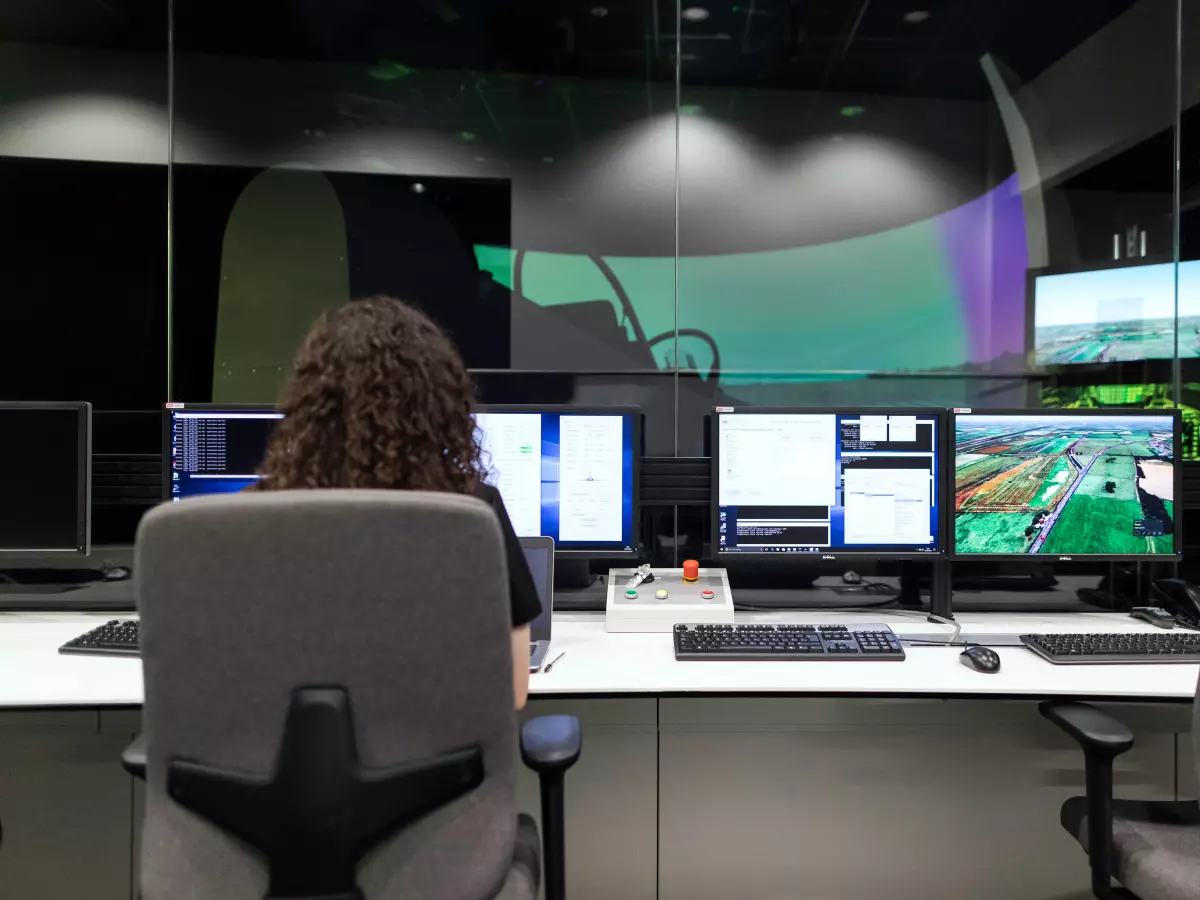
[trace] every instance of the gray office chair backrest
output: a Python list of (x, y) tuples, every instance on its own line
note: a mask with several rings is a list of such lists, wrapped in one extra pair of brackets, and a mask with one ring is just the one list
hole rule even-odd
[(299, 687), (344, 685), (352, 705), (359, 756), (366, 767), (397, 766), (477, 743), (483, 751), (484, 779), (480, 786), (379, 845), (359, 868), (359, 882), (370, 900), (431, 896), (475, 900), (492, 895), (508, 873), (516, 828), (510, 610), (505, 559), (497, 520), (488, 505), (466, 496), (412, 492), (323, 490), (196, 498), (150, 511), (139, 528), (135, 569), (146, 685), (143, 729), (148, 747), (146, 812), (142, 846), (142, 889), (145, 900), (262, 899), (268, 872), (260, 857), (230, 835), (172, 800), (166, 789), (166, 762), (180, 758), (247, 773), (270, 774), (279, 748), (290, 694)]

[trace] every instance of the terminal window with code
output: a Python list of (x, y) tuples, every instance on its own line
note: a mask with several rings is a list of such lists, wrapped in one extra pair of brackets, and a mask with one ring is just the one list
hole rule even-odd
[(284, 414), (270, 411), (197, 411), (173, 410), (171, 414), (171, 500), (176, 501), (190, 496), (241, 491), (255, 481), (270, 434)]
[(717, 413), (717, 546), (720, 553), (936, 552), (940, 549), (938, 532), (940, 417), (935, 414), (765, 412)]
[(534, 411), (530, 412), (480, 412), (475, 415), (487, 478), (500, 492), (514, 529), (519, 536), (549, 536), (561, 547), (609, 549), (623, 552), (634, 548), (633, 483), (634, 415)]

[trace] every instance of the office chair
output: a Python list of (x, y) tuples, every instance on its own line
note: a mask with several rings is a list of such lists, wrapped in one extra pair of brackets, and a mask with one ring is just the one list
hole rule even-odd
[(547, 900), (564, 897), (562, 779), (581, 751), (579, 721), (566, 715), (532, 719), (521, 729), (521, 757), (540, 775), (545, 843), (540, 867), (536, 825), (515, 812), (516, 719), (513, 711), (510, 602), (501, 534), (492, 509), (474, 498), (442, 493), (322, 490), (206, 497), (160, 506), (145, 517), (138, 531), (135, 567), (145, 681), (144, 734), (124, 753), (125, 768), (147, 781), (140, 889), (145, 900), (316, 898), (323, 900), (390, 900), (403, 897), (536, 899), (543, 867)]
[[(1100, 900), (1132, 898), (1139, 900), (1194, 900), (1200, 896), (1200, 808), (1196, 801), (1142, 801), (1113, 799), (1113, 760), (1133, 746), (1133, 733), (1117, 719), (1085, 703), (1049, 701), (1040, 704), (1039, 712), (1077, 741), (1085, 755), (1086, 796), (1069, 798), (1063, 805), (1060, 816), (1063, 827), (1080, 842), (1090, 859), (1092, 892)], [(1200, 686), (1193, 710), (1193, 737), (1192, 758), (1200, 785)], [(1114, 879), (1124, 887), (1113, 886)]]

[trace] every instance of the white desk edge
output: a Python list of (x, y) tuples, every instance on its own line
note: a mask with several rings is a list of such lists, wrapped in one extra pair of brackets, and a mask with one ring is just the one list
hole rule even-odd
[[(1002, 667), (996, 674), (980, 674), (959, 663), (960, 648), (908, 646), (906, 662), (809, 661), (789, 662), (676, 662), (670, 634), (607, 634), (603, 616), (598, 613), (556, 613), (550, 659), (566, 651), (551, 672), (531, 675), (531, 694), (556, 696), (651, 695), (799, 695), (983, 697), (1081, 697), (1118, 700), (1189, 700), (1195, 693), (1200, 666), (1179, 664), (1054, 666), (1019, 647), (1000, 648)], [(0, 613), (0, 709), (138, 707), (144, 697), (139, 659), (61, 655), (59, 645), (113, 616), (105, 613)], [(957, 618), (972, 633), (1105, 632), (1151, 631), (1155, 629), (1119, 614), (1074, 613), (1066, 614), (962, 614)], [(883, 611), (854, 613), (799, 611), (738, 615), (740, 621), (887, 622), (899, 633), (928, 633), (931, 628), (922, 615)]]

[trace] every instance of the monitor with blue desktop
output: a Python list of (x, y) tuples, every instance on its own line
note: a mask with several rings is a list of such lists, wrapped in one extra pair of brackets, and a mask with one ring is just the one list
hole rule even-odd
[(164, 445), (166, 456), (164, 468), (164, 500), (175, 502), (193, 496), (241, 491), (254, 482), (270, 435), (283, 414), (266, 405), (167, 404), (164, 416)]
[(761, 408), (718, 408), (713, 415), (713, 545), (718, 554), (807, 554), (811, 558), (838, 558), (849, 555), (900, 557), (942, 553), (942, 468), (945, 412), (937, 409), (817, 409)]
[[(640, 415), (636, 408), (482, 407), (476, 415), (487, 481), (498, 488), (518, 536), (552, 537), (559, 552), (610, 556), (635, 553), (637, 545), (636, 513)], [(168, 404), (164, 414), (164, 498), (176, 502), (192, 496), (240, 491), (253, 483), (271, 432), (283, 414), (268, 406), (201, 404)]]

